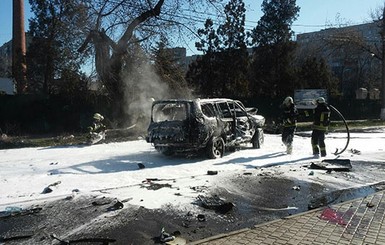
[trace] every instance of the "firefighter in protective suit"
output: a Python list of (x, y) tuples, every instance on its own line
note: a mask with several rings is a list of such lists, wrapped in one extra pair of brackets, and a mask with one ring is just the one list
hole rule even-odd
[(101, 140), (105, 139), (105, 135), (106, 127), (102, 122), (104, 119), (104, 118), (101, 114), (97, 113), (96, 112), (93, 116), (94, 121), (93, 121), (92, 125), (88, 127), (89, 133), (89, 135), (88, 140), (90, 144), (94, 144), (100, 141)]
[(330, 123), (330, 109), (326, 103), (325, 99), (322, 97), (320, 97), (315, 100), (316, 106), (314, 110), (314, 116), (312, 128), (313, 128), (311, 139), (311, 142), (314, 156), (319, 156), (320, 152), (322, 157), (326, 156), (325, 135), (326, 132)]
[(281, 106), (283, 110), (283, 122), (282, 141), (286, 147), (286, 152), (289, 154), (293, 153), (292, 152), (292, 146), (295, 130), (296, 130), (298, 113), (297, 109), (293, 101), (293, 97), (287, 96), (284, 100)]

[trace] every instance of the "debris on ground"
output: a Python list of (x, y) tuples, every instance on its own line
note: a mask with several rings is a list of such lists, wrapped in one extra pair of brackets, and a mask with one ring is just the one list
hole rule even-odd
[(164, 243), (167, 242), (171, 241), (175, 239), (176, 238), (165, 231), (164, 227), (162, 227), (160, 237), (160, 242)]
[(120, 209), (122, 209), (124, 206), (125, 205), (121, 202), (117, 200), (113, 205), (107, 208), (107, 211), (114, 211)]
[(369, 202), (365, 205), (369, 208), (373, 208), (375, 205), (373, 203)]
[(198, 214), (197, 217), (198, 221), (202, 222), (206, 221), (205, 215), (201, 214)]
[(151, 178), (147, 178), (143, 181), (142, 182), (141, 187), (150, 190), (158, 190), (165, 187), (170, 188), (172, 188), (172, 185), (168, 183), (160, 184), (162, 183), (155, 183), (155, 181), (171, 181), (175, 182), (175, 179), (165, 179)]
[(208, 170), (207, 173), (207, 175), (217, 175), (218, 173), (218, 171)]
[(91, 204), (94, 206), (100, 206), (109, 204), (113, 201), (104, 197), (101, 198), (99, 198), (99, 199), (92, 202)]
[(223, 200), (216, 195), (209, 197), (201, 195), (200, 194), (197, 198), (198, 200), (200, 205), (205, 208), (214, 210), (219, 213), (222, 214), (224, 214), (230, 211), (231, 211), (234, 206), (234, 204), (230, 202), (227, 202)]
[(41, 194), (45, 194), (50, 193), (53, 191), (49, 186), (47, 187), (45, 187), (42, 192)]
[(300, 186), (295, 186), (291, 188), (294, 190), (299, 191), (300, 190)]
[(352, 167), (351, 163), (349, 159), (326, 159), (319, 162), (312, 162), (310, 166), (308, 167), (311, 169), (316, 169), (325, 170), (332, 171), (330, 170), (339, 171), (350, 171), (350, 170)]
[(192, 186), (194, 187), (190, 187), (190, 189), (196, 192), (205, 192), (209, 189), (208, 188), (207, 186)]
[(353, 154), (360, 155), (361, 153), (362, 152), (356, 149), (350, 149), (350, 152)]
[(347, 223), (344, 219), (344, 217), (343, 213), (341, 213), (335, 210), (330, 208), (325, 208), (327, 209), (324, 209), (320, 216), (320, 219), (326, 220), (343, 226), (347, 225)]
[(167, 183), (166, 184), (162, 184), (150, 182), (147, 185), (147, 186), (142, 185), (142, 187), (147, 189), (150, 190), (158, 190), (165, 187), (169, 188), (173, 187), (171, 185)]
[(159, 237), (157, 237), (157, 240), (159, 240), (155, 243), (160, 243), (168, 245), (183, 245), (187, 244), (187, 240), (185, 238), (181, 237), (181, 232), (179, 231), (175, 231), (172, 233), (171, 234), (166, 232), (164, 228), (164, 226), (161, 230), (161, 233)]
[(51, 184), (44, 188), (41, 194), (45, 194), (50, 193), (53, 191), (51, 187), (59, 185), (61, 182), (62, 181), (58, 181), (56, 182)]

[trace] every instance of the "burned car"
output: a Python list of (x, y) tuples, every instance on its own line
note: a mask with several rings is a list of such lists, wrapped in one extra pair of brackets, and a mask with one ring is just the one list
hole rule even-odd
[(216, 99), (170, 100), (161, 100), (153, 102), (151, 114), (151, 120), (146, 138), (147, 142), (153, 144), (156, 150), (166, 155), (170, 155), (176, 153), (191, 151), (205, 151), (209, 158), (217, 158), (222, 157), (225, 151), (233, 151), (242, 144), (252, 144), (253, 148), (260, 148), (264, 140), (263, 127), (265, 120), (263, 116), (257, 114), (257, 108), (246, 108), (240, 101), (229, 99), (220, 98)]

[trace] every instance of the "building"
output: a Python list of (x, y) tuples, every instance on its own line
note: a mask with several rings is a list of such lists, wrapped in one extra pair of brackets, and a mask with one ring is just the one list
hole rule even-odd
[(171, 48), (167, 49), (172, 55), (174, 62), (180, 66), (186, 74), (187, 70), (188, 72), (189, 66), (190, 64), (196, 60), (199, 56), (200, 55), (186, 56), (186, 48), (182, 47), (174, 47), (176, 48)]
[[(2, 45), (0, 48), (0, 77), (12, 77), (12, 40), (10, 40)], [(32, 40), (28, 32), (26, 32), (26, 38), (27, 50)]]
[(3, 44), (0, 48), (0, 77), (11, 77), (12, 75), (12, 42), (10, 41), (8, 42)]
[(380, 21), (363, 24), (336, 28), (330, 28), (315, 32), (301, 34), (297, 35), (298, 53), (299, 60), (308, 57), (323, 57), (335, 75), (341, 81), (340, 88), (344, 95), (350, 95), (354, 96), (359, 88), (365, 87), (369, 90), (374, 90), (380, 87), (381, 73), (381, 60), (377, 58), (381, 57), (378, 48), (383, 46), (380, 33)]
[(8, 78), (1, 78), (0, 76), (0, 95), (12, 95), (16, 94), (16, 89), (15, 84), (13, 80), (14, 79)]

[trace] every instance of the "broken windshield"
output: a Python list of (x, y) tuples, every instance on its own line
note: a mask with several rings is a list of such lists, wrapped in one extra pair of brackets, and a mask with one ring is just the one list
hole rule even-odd
[(153, 106), (153, 112), (152, 110), (153, 120), (154, 122), (171, 121), (182, 121), (187, 119), (187, 104), (185, 103), (170, 102), (166, 102), (164, 103), (158, 103)]

